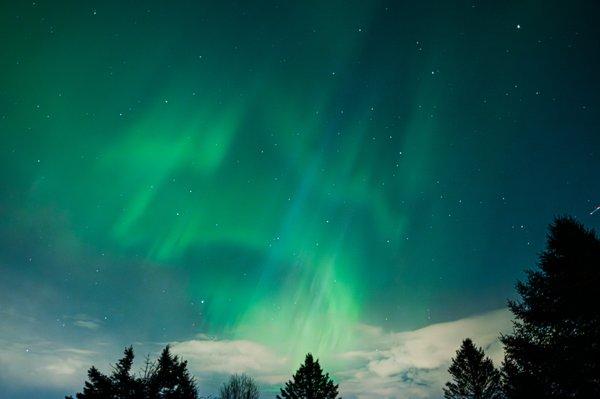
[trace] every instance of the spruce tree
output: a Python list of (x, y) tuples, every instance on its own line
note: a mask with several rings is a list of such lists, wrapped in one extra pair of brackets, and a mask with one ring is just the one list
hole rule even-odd
[(124, 357), (118, 361), (114, 367), (110, 378), (112, 382), (114, 397), (121, 399), (143, 399), (143, 393), (144, 393), (142, 381), (130, 372), (133, 366), (134, 356), (133, 348), (130, 346), (124, 350)]
[(451, 361), (451, 365), (448, 370), (453, 380), (446, 383), (444, 390), (444, 397), (447, 399), (497, 399), (501, 398), (500, 372), (496, 370), (491, 359), (485, 356), (483, 349), (475, 346), (471, 339), (467, 338), (462, 343), (455, 356)]
[(588, 230), (573, 218), (557, 218), (550, 227), (546, 249), (540, 256), (537, 269), (528, 271), (526, 281), (516, 284), (520, 300), (509, 302), (509, 307), (516, 319), (513, 333), (500, 338), (505, 346), (505, 360), (503, 366), (503, 374), (506, 395), (511, 399), (530, 398), (600, 398), (600, 308), (598, 304), (598, 288), (600, 284), (600, 241), (593, 230)]
[(193, 399), (197, 398), (197, 388), (194, 379), (190, 375), (187, 369), (187, 361), (180, 360), (178, 356), (171, 354), (168, 344), (162, 352), (157, 361), (146, 382), (148, 399)]
[(338, 397), (338, 385), (334, 384), (327, 372), (324, 375), (318, 360), (314, 360), (312, 354), (308, 353), (306, 356), (305, 361), (296, 372), (291, 380), (286, 383), (284, 388), (280, 389), (281, 394), (276, 396), (279, 399), (334, 399)]
[[(88, 381), (85, 381), (84, 385), (83, 392), (75, 394), (77, 399), (104, 399), (113, 397), (113, 388), (111, 379), (107, 376), (99, 371), (96, 367), (92, 366), (88, 371)], [(72, 396), (66, 396), (65, 399), (72, 399)]]
[[(146, 368), (141, 378), (131, 372), (134, 358), (134, 353), (131, 347), (125, 348), (124, 357), (117, 362), (110, 376), (105, 375), (92, 365), (88, 372), (88, 380), (84, 385), (83, 392), (75, 394), (77, 399), (197, 399), (197, 389), (193, 378), (187, 370), (187, 362), (172, 354), (168, 345), (155, 363), (146, 360)], [(70, 395), (65, 399), (73, 399)]]

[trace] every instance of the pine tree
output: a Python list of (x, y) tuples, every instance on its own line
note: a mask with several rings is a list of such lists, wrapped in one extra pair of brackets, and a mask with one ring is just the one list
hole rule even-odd
[(305, 361), (296, 372), (291, 380), (286, 383), (284, 388), (280, 389), (281, 394), (276, 396), (279, 399), (336, 399), (338, 396), (338, 385), (334, 384), (327, 372), (324, 375), (318, 360), (314, 360), (312, 354), (308, 353), (306, 356)]
[[(85, 381), (83, 391), (82, 393), (76, 393), (76, 399), (102, 399), (111, 398), (113, 395), (113, 388), (111, 379), (99, 371), (96, 367), (92, 366), (88, 371), (88, 381)], [(72, 399), (72, 396), (66, 396), (65, 399)]]
[(550, 227), (546, 250), (541, 254), (537, 269), (528, 271), (526, 281), (517, 284), (520, 301), (509, 301), (509, 307), (516, 319), (513, 333), (500, 338), (505, 346), (505, 360), (503, 366), (503, 376), (506, 394), (510, 399), (531, 398), (600, 398), (600, 310), (597, 291), (600, 284), (600, 241), (594, 231), (585, 229), (583, 225), (571, 218), (557, 218)]
[[(141, 378), (131, 373), (134, 357), (134, 353), (131, 347), (125, 348), (124, 357), (117, 362), (110, 376), (105, 375), (92, 365), (88, 372), (88, 380), (84, 385), (83, 392), (75, 394), (77, 399), (197, 399), (197, 389), (194, 381), (187, 369), (187, 362), (179, 359), (179, 357), (171, 355), (169, 345), (162, 352), (156, 363), (151, 363), (147, 358), (146, 367)], [(70, 395), (65, 399), (73, 399)]]
[(451, 365), (448, 370), (452, 377), (452, 381), (446, 383), (446, 388), (444, 388), (444, 397), (447, 399), (499, 399), (501, 396), (500, 373), (494, 366), (492, 360), (485, 356), (483, 349), (475, 346), (471, 339), (467, 338), (462, 342), (461, 347), (457, 350), (456, 355), (451, 361)]
[(182, 360), (176, 355), (172, 355), (170, 351), (170, 347), (167, 345), (160, 355), (154, 368), (150, 373), (146, 383), (147, 387), (147, 394), (149, 399), (193, 399), (197, 398), (197, 388), (194, 380), (190, 375), (187, 369), (187, 361)]
[(134, 376), (131, 372), (134, 359), (134, 355), (133, 348), (130, 346), (124, 350), (124, 357), (118, 361), (116, 365), (113, 368), (113, 372), (110, 377), (112, 384), (115, 397), (122, 399), (143, 399), (143, 393), (144, 393), (142, 381)]
[(259, 399), (259, 390), (256, 384), (252, 378), (244, 374), (239, 375), (235, 374), (229, 377), (228, 383), (224, 383), (220, 390), (219, 399)]
[[(124, 355), (113, 368), (113, 372), (108, 376), (100, 372), (96, 367), (92, 366), (88, 372), (88, 381), (85, 382), (83, 392), (75, 394), (77, 399), (104, 399), (108, 398), (125, 399), (143, 399), (143, 387), (140, 380), (131, 374), (131, 370), (134, 358), (134, 353), (132, 347), (129, 347), (124, 350)], [(72, 399), (68, 395), (66, 399)]]

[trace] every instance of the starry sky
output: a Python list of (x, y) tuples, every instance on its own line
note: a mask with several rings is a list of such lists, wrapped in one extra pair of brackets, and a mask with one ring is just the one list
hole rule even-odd
[(104, 370), (117, 359), (125, 345), (133, 344), (139, 356), (155, 353), (168, 342), (187, 359), (203, 394), (213, 393), (229, 372), (248, 372), (260, 383), (264, 397), (271, 397), (309, 350), (319, 357), (348, 398), (438, 398), (448, 360), (462, 338), (470, 336), (500, 359), (497, 335), (511, 326), (505, 300), (514, 296), (514, 284), (543, 248), (546, 227), (555, 215), (572, 214), (590, 227), (600, 227), (600, 214), (589, 215), (600, 202), (600, 78), (599, 5), (591, 1), (302, 1), (35, 1), (0, 3), (0, 387), (0, 396), (52, 398), (73, 392), (82, 386), (85, 370), (94, 363)]

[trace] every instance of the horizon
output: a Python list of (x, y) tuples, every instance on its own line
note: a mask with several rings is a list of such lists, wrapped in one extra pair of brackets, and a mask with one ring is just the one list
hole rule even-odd
[(260, 383), (262, 397), (272, 397), (310, 351), (338, 384), (343, 398), (440, 398), (451, 356), (465, 337), (471, 337), (497, 364), (503, 357), (498, 335), (511, 330), (512, 316), (506, 307), (526, 269), (534, 268), (546, 242), (547, 227), (557, 215), (571, 215), (589, 228), (600, 229), (600, 120), (599, 107), (600, 31), (594, 19), (600, 5), (580, 0), (566, 6), (531, 1), (490, 4), (473, 1), (442, 2), (332, 1), (296, 4), (227, 2), (36, 2), (0, 3), (0, 136), (0, 249), (0, 397), (52, 399), (80, 391), (90, 365), (106, 371), (133, 344), (137, 367), (146, 354), (156, 355), (167, 343), (187, 361), (203, 395), (214, 394), (230, 373), (247, 373)]

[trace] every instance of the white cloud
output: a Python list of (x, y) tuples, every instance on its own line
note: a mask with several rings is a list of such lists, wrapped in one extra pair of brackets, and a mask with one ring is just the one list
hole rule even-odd
[(99, 354), (95, 352), (72, 348), (55, 343), (45, 341), (33, 343), (0, 341), (0, 378), (5, 381), (10, 381), (11, 385), (20, 386), (47, 388), (69, 388), (81, 386), (89, 366), (94, 362), (98, 361)]
[[(450, 322), (434, 324), (417, 330), (402, 332), (387, 332), (377, 326), (363, 325), (356, 326), (357, 346), (352, 350), (335, 356), (332, 363), (323, 366), (337, 378), (344, 398), (439, 398), (442, 387), (448, 377), (446, 372), (450, 360), (464, 338), (471, 337), (498, 364), (502, 357), (502, 349), (498, 339), (499, 333), (508, 331), (511, 326), (511, 315), (505, 308), (487, 313)], [(251, 375), (263, 384), (279, 385), (291, 377), (283, 371), (294, 368), (288, 359), (277, 354), (267, 346), (248, 340), (218, 340), (203, 336), (198, 339), (174, 343), (173, 350), (188, 360), (190, 369), (202, 380), (214, 380), (216, 375), (221, 375), (221, 381), (227, 374), (244, 372)]]
[(78, 327), (94, 330), (98, 329), (101, 326), (98, 322), (90, 320), (76, 320), (73, 324)]
[[(28, 389), (36, 388), (65, 390), (65, 393), (81, 388), (88, 369), (92, 364), (96, 364), (104, 371), (116, 358), (110, 358), (121, 351), (113, 345), (108, 344), (95, 335), (85, 342), (80, 339), (73, 343), (62, 334), (58, 335), (56, 329), (50, 328), (44, 328), (44, 324), (36, 318), (18, 311), (14, 308), (8, 308), (0, 311), (1, 322), (0, 326), (0, 391), (3, 386), (9, 386), (14, 389), (21, 387)], [(95, 320), (82, 314), (75, 317), (64, 316), (62, 320), (74, 320), (74, 326), (79, 322), (84, 322), (83, 328), (94, 329), (91, 324)]]
[(483, 346), (488, 355), (498, 364), (502, 357), (502, 348), (498, 339), (499, 333), (509, 331), (511, 327), (511, 315), (506, 309), (445, 323), (434, 324), (417, 330), (405, 332), (386, 332), (373, 326), (363, 326), (359, 329), (363, 335), (362, 342), (368, 343), (367, 347), (339, 355), (340, 360), (352, 361), (355, 367), (338, 372), (345, 397), (370, 398), (428, 398), (439, 397), (441, 389), (447, 378), (447, 369), (449, 361), (464, 338), (471, 337), (478, 346)]
[[(511, 314), (504, 309), (445, 323), (434, 324), (417, 330), (401, 332), (385, 331), (379, 327), (367, 325), (356, 325), (357, 344), (352, 350), (330, 357), (324, 367), (339, 383), (344, 398), (439, 398), (442, 386), (448, 377), (446, 370), (450, 359), (464, 338), (471, 337), (498, 364), (502, 356), (502, 348), (497, 338), (499, 333), (509, 331), (511, 327)], [(0, 333), (0, 379), (14, 386), (30, 386), (66, 389), (65, 392), (81, 389), (87, 369), (93, 364), (105, 369), (118, 358), (122, 348), (98, 340), (84, 346), (92, 350), (83, 350), (61, 342), (42, 339), (38, 336), (11, 334), (11, 338)], [(201, 391), (214, 389), (228, 374), (245, 372), (254, 377), (263, 387), (278, 386), (291, 377), (289, 373), (296, 365), (267, 345), (247, 340), (220, 340), (206, 336), (199, 336), (191, 340), (172, 343), (172, 350), (186, 359), (193, 374), (197, 376), (201, 384)], [(148, 345), (156, 347), (155, 343), (136, 343), (136, 349)]]
[(197, 339), (188, 341), (174, 343), (172, 347), (173, 351), (180, 354), (188, 361), (190, 369), (197, 375), (218, 374), (229, 374), (245, 372), (254, 376), (257, 380), (270, 384), (280, 383), (285, 377), (281, 372), (286, 369), (287, 359), (279, 356), (266, 346), (252, 341), (244, 340), (215, 340)]

